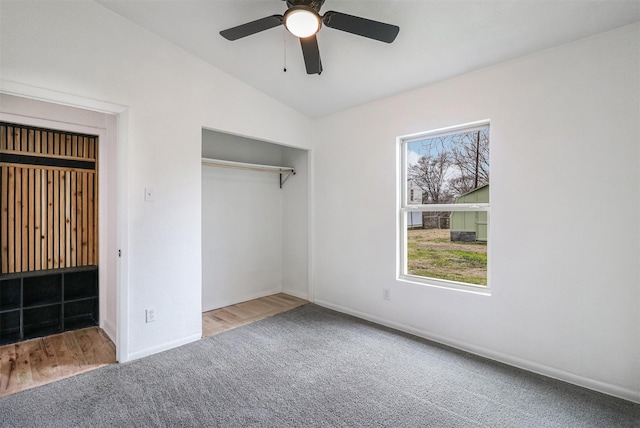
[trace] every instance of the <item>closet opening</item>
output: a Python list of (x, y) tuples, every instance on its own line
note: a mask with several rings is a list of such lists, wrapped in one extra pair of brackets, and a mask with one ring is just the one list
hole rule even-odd
[(300, 299), (309, 299), (308, 225), (309, 151), (207, 129), (202, 129), (202, 313), (252, 300), (281, 294)]

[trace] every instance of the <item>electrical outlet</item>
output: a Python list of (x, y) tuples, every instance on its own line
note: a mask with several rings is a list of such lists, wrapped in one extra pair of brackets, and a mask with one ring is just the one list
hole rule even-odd
[(155, 308), (149, 308), (145, 310), (146, 319), (146, 323), (156, 322), (155, 321), (155, 317), (156, 315)]
[(383, 288), (383, 296), (382, 296), (384, 300), (391, 300), (390, 291), (390, 289), (388, 288)]

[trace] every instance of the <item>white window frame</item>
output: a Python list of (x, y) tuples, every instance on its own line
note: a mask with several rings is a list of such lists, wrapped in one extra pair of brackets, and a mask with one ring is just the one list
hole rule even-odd
[[(407, 145), (412, 142), (453, 134), (478, 130), (490, 127), (490, 120), (480, 121), (403, 136), (397, 138), (398, 178), (397, 194), (398, 210), (397, 235), (398, 248), (397, 255), (397, 280), (444, 288), (467, 291), (482, 294), (490, 295), (490, 247), (491, 243), (490, 234), (490, 203), (433, 204), (410, 204), (407, 193)], [(487, 212), (487, 233), (488, 237), (487, 244), (487, 285), (479, 285), (407, 274), (407, 260), (407, 212), (440, 212), (444, 211), (470, 211), (475, 212), (482, 211)]]

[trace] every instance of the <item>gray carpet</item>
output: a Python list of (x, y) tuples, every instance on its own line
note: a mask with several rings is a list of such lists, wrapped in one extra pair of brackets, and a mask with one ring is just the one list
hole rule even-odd
[(611, 397), (480, 358), (322, 308), (314, 305), (307, 306), (175, 349), (125, 364), (114, 365), (0, 399), (0, 427), (99, 427), (103, 426), (142, 427), (478, 427), (640, 427), (640, 405)]

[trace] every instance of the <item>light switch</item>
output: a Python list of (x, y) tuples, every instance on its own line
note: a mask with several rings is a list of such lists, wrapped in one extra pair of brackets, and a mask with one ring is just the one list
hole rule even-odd
[(154, 197), (155, 197), (154, 191), (152, 187), (145, 187), (145, 193), (144, 200), (145, 202), (149, 202), (154, 201)]

